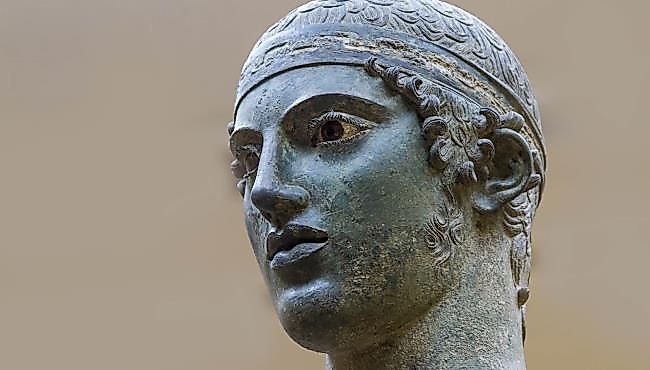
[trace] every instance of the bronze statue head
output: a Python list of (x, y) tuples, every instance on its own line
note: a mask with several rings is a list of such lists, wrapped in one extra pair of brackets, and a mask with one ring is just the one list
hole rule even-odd
[[(404, 365), (441, 366), (445, 356), (468, 357), (463, 366), (517, 368), (520, 355), (471, 357), (471, 352), (451, 354), (449, 348), (472, 342), (487, 354), (497, 346), (521, 347), (531, 259), (531, 225), (544, 185), (545, 153), (538, 108), (528, 79), (516, 56), (499, 36), (479, 19), (456, 7), (437, 0), (315, 0), (296, 9), (270, 28), (256, 44), (243, 69), (237, 96), (234, 122), (229, 127), (231, 151), (236, 158), (232, 165), (244, 203), (246, 223), (250, 241), (286, 333), (304, 347), (329, 354), (331, 367), (343, 368), (379, 347), (385, 352), (398, 348)], [(448, 349), (427, 355), (423, 343)], [(426, 359), (415, 359), (420, 352)]]

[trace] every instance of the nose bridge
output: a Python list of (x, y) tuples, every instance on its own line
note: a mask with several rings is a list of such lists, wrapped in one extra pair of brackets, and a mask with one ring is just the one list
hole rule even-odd
[(306, 208), (309, 200), (309, 194), (303, 187), (292, 183), (291, 157), (276, 136), (265, 141), (261, 153), (254, 184), (251, 193), (251, 201), (267, 220), (279, 227), (287, 223), (293, 216)]
[(279, 168), (281, 164), (282, 156), (282, 149), (279, 142), (274, 137), (269, 139), (265, 140), (261, 151), (255, 178), (255, 182), (253, 188), (253, 192), (257, 188), (271, 188), (281, 181), (281, 176), (279, 173)]

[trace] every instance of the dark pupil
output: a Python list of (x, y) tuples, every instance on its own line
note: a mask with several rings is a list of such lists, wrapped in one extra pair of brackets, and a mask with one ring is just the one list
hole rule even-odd
[(328, 121), (322, 125), (321, 130), (321, 136), (324, 141), (334, 141), (342, 138), (344, 131), (342, 124), (338, 121)]
[(259, 163), (259, 158), (257, 154), (253, 153), (250, 153), (246, 156), (245, 161), (245, 167), (247, 172), (252, 172), (256, 170)]

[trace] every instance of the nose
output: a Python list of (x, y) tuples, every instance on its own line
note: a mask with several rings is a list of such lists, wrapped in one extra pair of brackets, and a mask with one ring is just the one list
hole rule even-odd
[(286, 225), (291, 218), (301, 212), (307, 207), (309, 200), (309, 193), (302, 187), (293, 185), (281, 184), (277, 181), (269, 184), (258, 186), (254, 186), (251, 193), (251, 200), (254, 205), (269, 222), (278, 227)]
[(290, 159), (267, 146), (267, 150), (263, 150), (258, 166), (254, 184), (251, 190), (251, 202), (269, 222), (277, 227), (281, 227), (285, 225), (296, 215), (303, 211), (308, 205), (310, 198), (309, 192), (304, 188), (297, 185), (289, 184), (286, 179), (289, 175), (282, 169), (288, 168), (287, 163), (279, 163), (288, 161)]

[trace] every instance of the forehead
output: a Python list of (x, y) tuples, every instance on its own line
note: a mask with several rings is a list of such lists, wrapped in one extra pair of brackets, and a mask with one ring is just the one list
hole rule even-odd
[(374, 102), (387, 107), (394, 107), (401, 102), (386, 89), (381, 79), (370, 76), (362, 67), (341, 65), (321, 65), (296, 69), (285, 72), (267, 80), (261, 84), (244, 97), (236, 112), (235, 128), (247, 127), (252, 129), (261, 130), (265, 125), (276, 124), (278, 119), (282, 118), (287, 111), (305, 101), (315, 97), (323, 97), (323, 100), (330, 100), (337, 95), (354, 97)]

